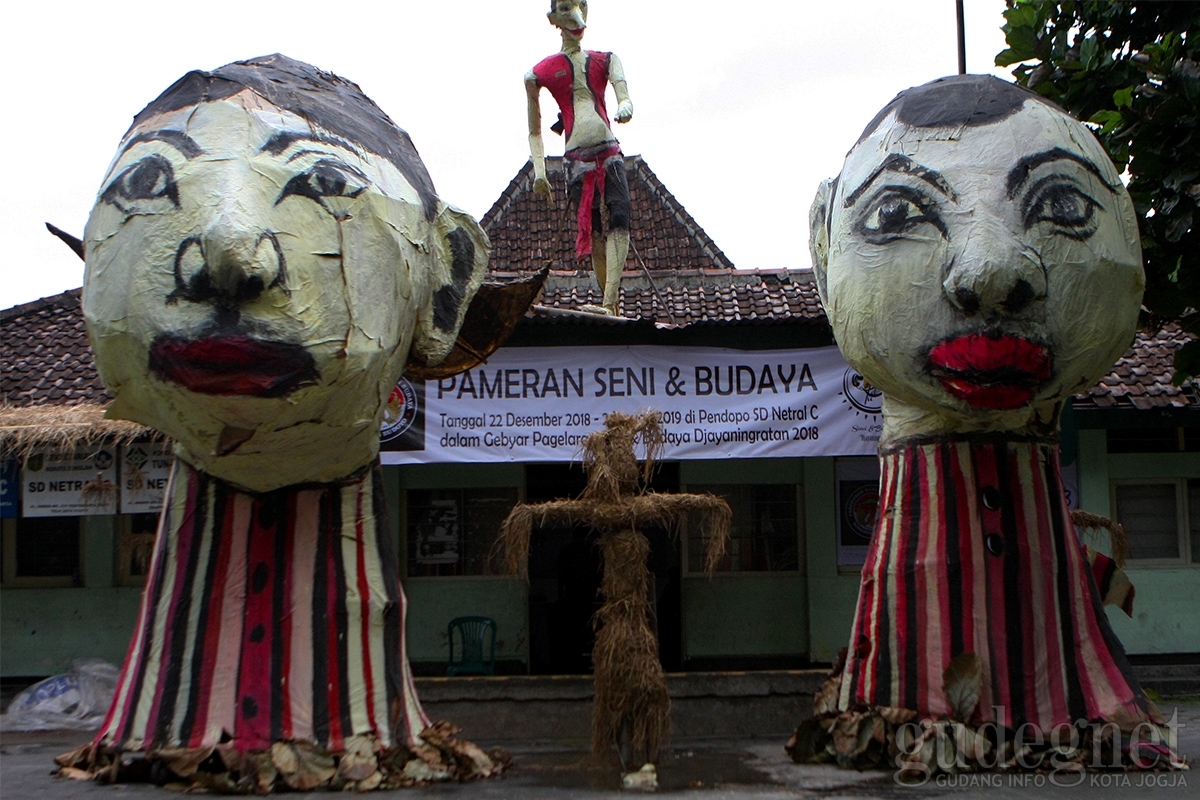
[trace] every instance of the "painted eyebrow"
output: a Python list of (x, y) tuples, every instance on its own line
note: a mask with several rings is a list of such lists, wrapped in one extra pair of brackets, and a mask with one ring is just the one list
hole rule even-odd
[(267, 152), (278, 156), (294, 143), (306, 141), (336, 146), (361, 157), (363, 156), (358, 149), (345, 140), (333, 136), (291, 131), (286, 131), (273, 135), (262, 147), (260, 152)]
[(174, 147), (188, 159), (192, 159), (204, 153), (203, 149), (188, 135), (180, 131), (164, 129), (160, 130), (139, 133), (132, 138), (121, 151), (122, 156), (136, 144), (154, 141), (161, 141)]
[(910, 158), (901, 154), (892, 153), (888, 156), (873, 173), (845, 198), (843, 208), (851, 208), (871, 184), (884, 172), (895, 172), (914, 176), (927, 183), (952, 200), (957, 200), (957, 195), (942, 175), (937, 171), (921, 165)]
[(1034, 170), (1043, 164), (1061, 160), (1067, 160), (1077, 163), (1096, 176), (1109, 191), (1115, 191), (1115, 187), (1107, 181), (1096, 164), (1082, 156), (1059, 147), (1054, 148), (1022, 158), (1010, 171), (1007, 178), (1006, 187), (1008, 199), (1012, 199), (1024, 184)]

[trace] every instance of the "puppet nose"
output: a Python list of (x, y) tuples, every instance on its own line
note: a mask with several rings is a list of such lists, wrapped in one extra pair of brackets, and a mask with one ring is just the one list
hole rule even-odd
[(998, 240), (993, 237), (981, 237), (970, 243), (956, 259), (942, 287), (949, 301), (967, 316), (982, 315), (986, 317), (1009, 316), (1018, 314), (1046, 295), (1046, 275), (1040, 259), (1035, 251), (1019, 242)]
[(189, 239), (182, 243), (176, 257), (176, 277), (179, 294), (194, 302), (209, 302), (228, 308), (239, 306), (254, 300), (268, 288), (281, 282), (284, 271), (282, 254), (276, 236), (269, 232), (225, 217), (216, 221), (202, 236)]

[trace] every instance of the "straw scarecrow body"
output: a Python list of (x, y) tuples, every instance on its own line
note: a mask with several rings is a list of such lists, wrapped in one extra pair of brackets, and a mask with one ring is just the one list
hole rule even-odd
[(323, 788), (362, 790), (492, 774), (498, 765), (446, 723), (431, 724), (417, 697), (405, 649), (405, 601), (387, 522), (377, 448), (386, 401), (406, 365), (437, 366), (451, 353), (486, 267), (488, 242), (475, 220), (440, 200), (411, 141), (355, 84), (276, 54), (184, 76), (136, 117), (108, 171), (85, 230), (83, 308), (100, 375), (115, 398), (107, 414), (153, 427), (176, 442), (176, 454), (137, 625), (108, 717), (93, 743), (59, 760), (68, 776), (125, 780), (147, 777), (232, 793)]
[[(597, 630), (593, 654), (595, 685), (592, 742), (593, 757), (603, 759), (617, 747), (627, 769), (638, 766), (633, 761), (654, 763), (669, 734), (669, 698), (651, 620), (647, 559), (651, 548), (641, 529), (653, 525), (676, 531), (688, 515), (700, 513), (708, 539), (706, 564), (710, 572), (723, 554), (732, 514), (725, 500), (710, 495), (660, 494), (640, 488), (651, 475), (664, 443), (659, 414), (609, 413), (604, 428), (589, 435), (583, 446), (587, 486), (579, 499), (517, 506), (505, 521), (500, 538), (510, 571), (524, 574), (534, 527), (579, 524), (598, 532), (604, 570), (600, 589), (604, 601), (593, 622)], [(641, 445), (643, 463), (639, 466), (635, 448)]]
[(1109, 624), (1067, 505), (1059, 463), (1059, 415), (1071, 395), (1093, 385), (1126, 349), (1135, 330), (1144, 281), (1135, 212), (1117, 171), (1089, 130), (1043, 98), (992, 77), (959, 75), (902, 92), (867, 126), (836, 180), (824, 182), (812, 210), (812, 250), (820, 294), (843, 356), (883, 394), (880, 511), (866, 561), (845, 666), (816, 699), (817, 720), (797, 730), (793, 758), (834, 757), (844, 766), (899, 765), (912, 776), (982, 768), (1036, 768), (1044, 755), (1014, 751), (1014, 732), (1032, 725), (1048, 748), (1052, 731), (1060, 738), (1055, 764), (1167, 766), (1174, 756), (1154, 739), (1164, 718), (1140, 687)]

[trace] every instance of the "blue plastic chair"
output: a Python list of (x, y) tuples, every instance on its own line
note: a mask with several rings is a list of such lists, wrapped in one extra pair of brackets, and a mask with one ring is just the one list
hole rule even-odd
[[(495, 657), (496, 623), (492, 618), (477, 616), (467, 616), (453, 619), (448, 626), (449, 663), (447, 670), (447, 676), (468, 675), (494, 675)], [(457, 661), (455, 647), (456, 631), (459, 645)]]

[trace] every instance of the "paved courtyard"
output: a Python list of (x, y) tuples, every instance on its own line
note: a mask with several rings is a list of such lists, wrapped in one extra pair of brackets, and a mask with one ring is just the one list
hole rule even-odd
[[(859, 800), (936, 797), (1005, 799), (1010, 798), (1164, 798), (1200, 797), (1200, 770), (1170, 774), (1092, 773), (1072, 786), (1057, 786), (1045, 776), (988, 774), (953, 776), (918, 787), (896, 785), (888, 772), (855, 773), (828, 766), (801, 766), (791, 763), (783, 751), (783, 741), (758, 739), (718, 740), (708, 739), (677, 743), (660, 766), (660, 794), (709, 800), (740, 798), (763, 800), (806, 798), (855, 798)], [(582, 751), (565, 751), (554, 746), (507, 743), (514, 756), (515, 768), (500, 778), (463, 785), (451, 784), (376, 793), (377, 798), (437, 798), (447, 800), (487, 800), (514, 798), (521, 800), (564, 800), (629, 796), (619, 788), (619, 777), (613, 772), (587, 768)], [(38, 798), (85, 798), (89, 800), (136, 800), (176, 797), (170, 790), (144, 785), (107, 786), (52, 777), (53, 756), (87, 741), (88, 734), (56, 732), (48, 733), (5, 734), (0, 739), (0, 796), (5, 800), (34, 800)], [(1168, 714), (1178, 708), (1180, 728), (1179, 751), (1193, 762), (1200, 762), (1200, 702), (1162, 703)], [(296, 798), (329, 797), (328, 793), (288, 794)]]

